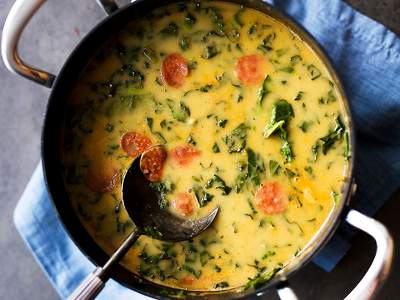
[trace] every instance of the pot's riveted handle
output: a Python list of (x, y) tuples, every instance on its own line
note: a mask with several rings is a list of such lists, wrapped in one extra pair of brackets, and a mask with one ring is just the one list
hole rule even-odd
[[(393, 258), (393, 239), (385, 226), (381, 223), (355, 210), (350, 209), (347, 214), (345, 220), (351, 225), (363, 231), (373, 237), (376, 243), (377, 249), (374, 259), (367, 272), (354, 289), (345, 298), (345, 300), (366, 300), (373, 299), (386, 279), (390, 271)], [(286, 283), (277, 286), (277, 289), (279, 297), (284, 300), (293, 300), (297, 299), (292, 289)]]
[(297, 296), (296, 295), (292, 289), (289, 286), (287, 281), (283, 281), (276, 287), (278, 294), (279, 298), (285, 300), (298, 300)]
[(355, 210), (351, 209), (348, 213), (345, 219), (348, 223), (370, 235), (374, 238), (377, 246), (375, 257), (367, 272), (357, 285), (345, 299), (346, 300), (360, 300), (373, 299), (387, 277), (391, 268), (393, 257), (393, 249), (394, 247), (392, 238), (386, 227), (381, 223)]
[(118, 10), (118, 6), (114, 0), (96, 0), (96, 1), (103, 9), (105, 13), (109, 15), (113, 13), (114, 11)]
[[(23, 61), (20, 57), (18, 51), (18, 43), (21, 35), (24, 29), (32, 17), (46, 0), (16, 0), (11, 9), (7, 17), (2, 34), (1, 49), (2, 57), (6, 67), (12, 72), (22, 76), (47, 87), (51, 87), (56, 76), (43, 70), (31, 66)], [(107, 14), (110, 14), (118, 9), (118, 7), (114, 0), (96, 0), (98, 4), (102, 7)]]
[(8, 15), (3, 29), (1, 45), (2, 57), (7, 68), (12, 72), (34, 81), (47, 87), (51, 87), (56, 75), (54, 75), (45, 71), (38, 69), (27, 64), (21, 59), (18, 53), (18, 44), (21, 34), (31, 18), (46, 0), (16, 0), (11, 9)]

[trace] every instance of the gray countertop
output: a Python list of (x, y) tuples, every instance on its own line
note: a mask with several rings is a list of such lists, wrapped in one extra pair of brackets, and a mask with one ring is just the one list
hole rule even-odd
[[(59, 298), (26, 248), (13, 225), (12, 216), (16, 203), (40, 158), (40, 136), (44, 113), (49, 90), (24, 79), (10, 74), (0, 59), (0, 96), (0, 126), (2, 130), (0, 142), (0, 234), (0, 264), (2, 272), (0, 278), (0, 299), (36, 299), (45, 300)], [(25, 59), (56, 74), (69, 54), (82, 37), (103, 17), (102, 11), (94, 1), (68, 0), (70, 1), (55, 0), (47, 2), (34, 18), (25, 32), (20, 44), (21, 54)], [(373, 241), (363, 234), (358, 234), (350, 251), (332, 273), (326, 273), (311, 263), (291, 279), (292, 285), (302, 299), (342, 299), (360, 279), (372, 260), (375, 246)], [(368, 15), (383, 23), (395, 32), (400, 35), (400, 0), (348, 0), (352, 5)], [(386, 224), (393, 234), (396, 244), (400, 246), (400, 223), (398, 219), (400, 192), (398, 192), (385, 204), (376, 217)], [(389, 279), (380, 294), (378, 299), (399, 299), (400, 265), (397, 249), (395, 257), (394, 267)], [(0, 24), (2, 25), (14, 0), (1, 0), (0, 11)], [(275, 292), (271, 291), (271, 299), (277, 299)]]

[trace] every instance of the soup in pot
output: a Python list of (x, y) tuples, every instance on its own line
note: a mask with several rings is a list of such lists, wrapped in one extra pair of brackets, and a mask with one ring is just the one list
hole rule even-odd
[(270, 279), (306, 248), (342, 197), (342, 187), (346, 178), (349, 145), (341, 97), (327, 69), (319, 58), (305, 42), (281, 23), (261, 12), (234, 4), (216, 1), (196, 3), (180, 3), (160, 8), (129, 25), (98, 51), (79, 78), (71, 96), (66, 117), (62, 151), (65, 183), (70, 200), (84, 227), (103, 249), (110, 254), (122, 243), (134, 226), (121, 203), (121, 180), (134, 158), (152, 145), (164, 144), (167, 150), (166, 162), (153, 170), (152, 189), (161, 195), (160, 207), (184, 218), (199, 218), (219, 204), (221, 211), (209, 229), (190, 241), (175, 243), (162, 242), (147, 236), (141, 236), (122, 261), (126, 268), (146, 279), (166, 286), (191, 290), (218, 290), (236, 287), (250, 287)]

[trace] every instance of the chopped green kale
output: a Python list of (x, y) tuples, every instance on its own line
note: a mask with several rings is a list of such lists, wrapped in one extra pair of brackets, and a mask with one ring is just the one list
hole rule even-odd
[(216, 188), (222, 190), (222, 195), (227, 195), (231, 192), (232, 188), (226, 185), (225, 181), (219, 176), (215, 174), (214, 174), (211, 179), (208, 180), (206, 186), (207, 189), (213, 187), (215, 183), (216, 184)]
[(280, 169), (280, 166), (278, 162), (274, 160), (270, 160), (269, 163), (269, 170), (271, 175), (273, 176), (277, 175)]
[(177, 37), (178, 35), (179, 29), (178, 25), (174, 22), (170, 22), (167, 26), (160, 31), (161, 36), (166, 37)]
[(307, 70), (308, 70), (311, 76), (311, 80), (314, 80), (320, 77), (321, 76), (321, 72), (320, 71), (317, 67), (312, 64), (311, 64), (307, 66)]
[(229, 135), (226, 135), (223, 139), (224, 143), (227, 145), (229, 154), (230, 153), (238, 153), (243, 151), (246, 145), (247, 134), (248, 126), (244, 123), (242, 123), (236, 127)]
[(292, 106), (286, 100), (282, 99), (276, 102), (273, 107), (270, 122), (265, 126), (264, 131), (264, 138), (269, 138), (273, 134), (277, 134), (281, 138), (282, 142), (281, 153), (285, 158), (287, 163), (293, 160), (294, 156), (291, 145), (288, 139), (288, 135), (287, 128), (289, 122), (294, 116), (294, 112)]
[(271, 79), (269, 75), (267, 75), (264, 80), (261, 87), (258, 92), (258, 96), (257, 101), (258, 105), (260, 105), (261, 106), (266, 95), (267, 96), (270, 92), (269, 87), (268, 87), (271, 81)]
[(211, 201), (214, 196), (210, 194), (201, 187), (196, 185), (196, 186), (193, 187), (193, 190), (195, 194), (195, 197), (198, 202), (200, 207), (203, 207), (208, 204), (207, 203)]
[(264, 162), (261, 156), (253, 151), (252, 149), (248, 148), (246, 150), (248, 158), (248, 178), (257, 186), (261, 184), (261, 176), (264, 172), (265, 171), (265, 167)]
[(177, 109), (176, 105), (173, 100), (169, 99), (167, 99), (168, 106), (170, 109), (172, 113), (174, 119), (181, 122), (185, 122), (190, 116), (190, 112), (189, 108), (185, 105), (185, 103), (181, 101), (178, 108)]

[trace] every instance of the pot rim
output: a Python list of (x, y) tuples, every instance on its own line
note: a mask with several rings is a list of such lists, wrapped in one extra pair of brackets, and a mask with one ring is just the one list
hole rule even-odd
[[(121, 8), (100, 22), (84, 37), (69, 56), (62, 68), (53, 85), (47, 106), (42, 133), (42, 163), (46, 185), (56, 213), (68, 235), (81, 252), (95, 265), (103, 265), (109, 257), (88, 233), (74, 212), (73, 220), (71, 222), (71, 213), (67, 214), (72, 208), (66, 195), (61, 171), (62, 167), (59, 152), (59, 148), (61, 141), (61, 128), (54, 126), (54, 122), (61, 122), (56, 117), (54, 111), (61, 113), (60, 106), (56, 103), (58, 94), (66, 95), (63, 92), (66, 80), (70, 78), (68, 74), (81, 56), (93, 55), (94, 51), (88, 51), (94, 47), (89, 45), (107, 41), (112, 34), (110, 28), (114, 26), (120, 26), (119, 30), (125, 27), (116, 21), (119, 17), (123, 17), (129, 13), (131, 20), (122, 23), (126, 24), (141, 16), (139, 12), (143, 7), (150, 6), (146, 13), (157, 8), (174, 3), (182, 2), (182, 0), (166, 0), (160, 1), (138, 0)], [(258, 288), (243, 291), (243, 287), (214, 292), (197, 292), (193, 298), (201, 296), (211, 296), (215, 299), (236, 299), (256, 294), (258, 296), (262, 295), (270, 288), (294, 275), (314, 257), (323, 248), (333, 235), (350, 200), (353, 182), (353, 173), (355, 154), (355, 132), (351, 109), (342, 84), (328, 57), (320, 45), (304, 28), (290, 17), (267, 3), (260, 0), (225, 0), (221, 2), (231, 2), (261, 11), (286, 26), (306, 43), (324, 64), (332, 78), (341, 97), (342, 113), (345, 113), (344, 120), (349, 136), (350, 157), (348, 163), (346, 181), (343, 185), (342, 190), (343, 197), (339, 205), (334, 208), (327, 220), (305, 249), (309, 249), (295, 258), (295, 262), (277, 274), (274, 278)], [(137, 292), (153, 298), (162, 299), (169, 298), (161, 295), (158, 290), (177, 291), (177, 289), (162, 286), (141, 278), (118, 264), (111, 272), (111, 277), (123, 285)], [(64, 95), (63, 106), (67, 102)], [(58, 141), (55, 148), (54, 141)], [(128, 276), (133, 278), (127, 281)], [(154, 293), (156, 289), (158, 293)]]

